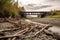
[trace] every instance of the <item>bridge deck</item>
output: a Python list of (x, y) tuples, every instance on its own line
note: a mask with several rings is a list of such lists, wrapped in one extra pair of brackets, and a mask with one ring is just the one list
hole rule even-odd
[(48, 12), (20, 12), (21, 14), (28, 15), (40, 15), (50, 13)]

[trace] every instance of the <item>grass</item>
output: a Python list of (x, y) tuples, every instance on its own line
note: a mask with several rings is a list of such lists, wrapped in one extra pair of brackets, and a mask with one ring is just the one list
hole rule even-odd
[(54, 16), (51, 15), (49, 16), (44, 17), (47, 18), (60, 18), (60, 15), (52, 15)]

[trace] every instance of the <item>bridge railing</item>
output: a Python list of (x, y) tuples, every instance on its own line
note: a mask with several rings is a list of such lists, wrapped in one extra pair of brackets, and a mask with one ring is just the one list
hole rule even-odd
[(22, 13), (20, 14), (27, 15), (41, 15), (45, 13)]

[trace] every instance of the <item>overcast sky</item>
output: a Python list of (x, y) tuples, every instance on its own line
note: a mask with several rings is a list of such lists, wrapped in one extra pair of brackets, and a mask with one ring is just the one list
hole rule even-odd
[(19, 0), (19, 5), (23, 5), (24, 6), (30, 4), (37, 4), (41, 5), (39, 4), (44, 5), (51, 5), (53, 7), (43, 8), (38, 10), (48, 10), (55, 9), (60, 10), (60, 0)]

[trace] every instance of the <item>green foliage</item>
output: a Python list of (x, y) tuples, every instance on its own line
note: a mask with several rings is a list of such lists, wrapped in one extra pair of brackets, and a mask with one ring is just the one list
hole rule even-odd
[(25, 7), (19, 7), (19, 11), (21, 11), (21, 12), (26, 10), (23, 8)]
[(55, 10), (50, 12), (52, 16), (53, 15), (60, 15), (60, 11), (58, 10), (59, 11)]
[(53, 10), (55, 11), (51, 11), (49, 16), (46, 16), (46, 18), (60, 18), (60, 10)]
[(60, 15), (52, 15), (54, 16), (51, 15), (49, 16), (44, 17), (47, 18), (60, 18)]
[(0, 18), (1, 16), (4, 17), (9, 17), (9, 16), (13, 17), (17, 17), (19, 15), (18, 12), (19, 11), (21, 11), (23, 9), (24, 10), (21, 6), (19, 9), (16, 1), (14, 4), (14, 0), (0, 0)]

